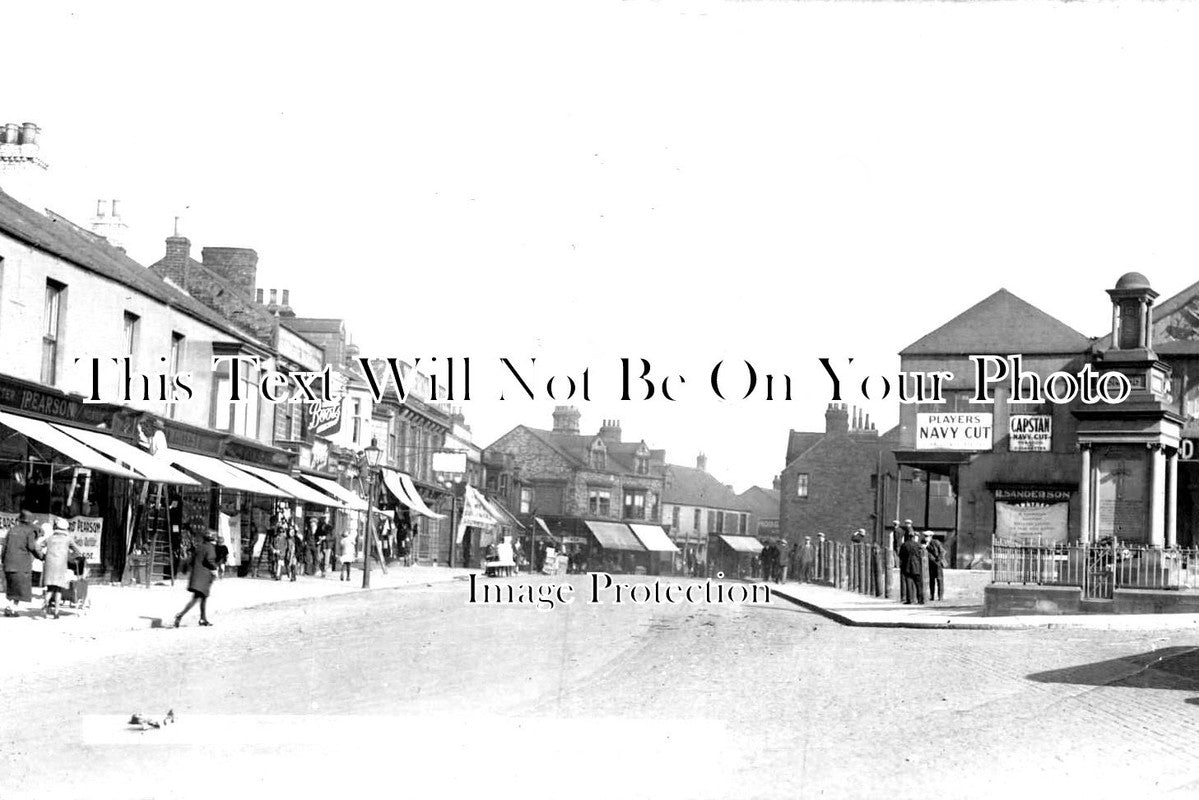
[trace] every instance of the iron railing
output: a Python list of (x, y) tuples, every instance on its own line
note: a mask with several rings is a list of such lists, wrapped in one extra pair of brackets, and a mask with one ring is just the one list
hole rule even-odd
[(1110, 597), (1113, 588), (1176, 590), (1199, 589), (1199, 548), (1164, 547), (1125, 543), (1110, 539), (1098, 542), (1048, 543), (1022, 543), (996, 539), (992, 543), (992, 582), (1084, 587), (1086, 597)]

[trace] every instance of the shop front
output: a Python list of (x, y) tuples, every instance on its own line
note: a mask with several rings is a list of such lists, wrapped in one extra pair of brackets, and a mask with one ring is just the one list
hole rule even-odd
[(589, 570), (614, 573), (650, 573), (650, 553), (626, 523), (589, 520), (584, 520), (584, 525), (591, 535), (595, 544), (588, 559)]
[(446, 540), (442, 524), (447, 515), (433, 510), (411, 477), (406, 473), (387, 467), (381, 469), (384, 487), (394, 500), (397, 508), (392, 517), (398, 519), (397, 538), (407, 553), (413, 554), (416, 561), (423, 564), (449, 563), (454, 542)]
[(653, 575), (665, 575), (674, 574), (674, 566), (679, 550), (661, 526), (644, 524), (630, 523), (629, 527), (645, 549), (647, 553), (647, 573)]
[(708, 572), (709, 577), (715, 578), (723, 576), (723, 579), (755, 579), (759, 575), (758, 558), (764, 547), (754, 536), (726, 535), (715, 535), (710, 538)]

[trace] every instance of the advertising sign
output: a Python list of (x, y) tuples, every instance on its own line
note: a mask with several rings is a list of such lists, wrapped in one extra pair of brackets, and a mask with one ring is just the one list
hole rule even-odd
[(996, 536), (1005, 540), (1013, 540), (1024, 544), (1049, 543), (1064, 543), (1067, 539), (1068, 503), (1018, 503), (996, 502)]
[(991, 413), (917, 413), (916, 450), (986, 451), (992, 449), (993, 426)]
[(342, 420), (342, 402), (338, 400), (330, 403), (310, 403), (307, 408), (309, 432), (314, 435), (328, 437), (340, 431)]
[(1048, 415), (1014, 415), (1009, 418), (1009, 450), (1015, 452), (1047, 452), (1051, 451), (1052, 431), (1052, 417)]
[(70, 535), (86, 557), (88, 563), (98, 563), (102, 560), (100, 553), (103, 524), (103, 519), (98, 517), (76, 517), (68, 521)]

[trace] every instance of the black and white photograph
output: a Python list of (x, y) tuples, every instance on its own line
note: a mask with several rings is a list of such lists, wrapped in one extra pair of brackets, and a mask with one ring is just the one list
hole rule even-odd
[(0, 33), (0, 800), (198, 800), (202, 798), (747, 798), (1189, 798), (1199, 788), (1199, 508), (1199, 7), (1185, 2), (982, 0), (463, 0), (453, 3), (53, 0), (4, 5)]

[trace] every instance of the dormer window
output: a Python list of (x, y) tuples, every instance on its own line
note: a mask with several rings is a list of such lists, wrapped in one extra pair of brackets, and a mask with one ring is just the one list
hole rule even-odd
[(606, 450), (601, 440), (597, 439), (591, 448), (590, 459), (590, 465), (592, 469), (599, 470), (606, 470)]
[(634, 467), (636, 475), (649, 475), (649, 462), (650, 452), (643, 440), (634, 453)]

